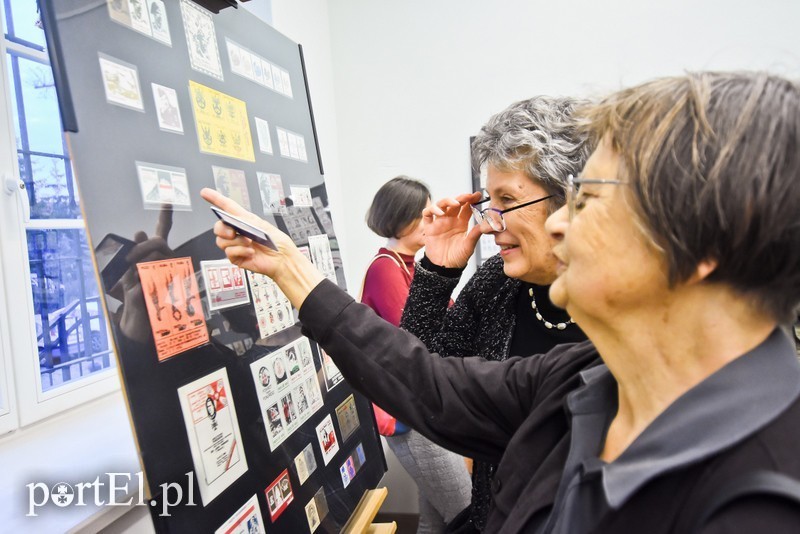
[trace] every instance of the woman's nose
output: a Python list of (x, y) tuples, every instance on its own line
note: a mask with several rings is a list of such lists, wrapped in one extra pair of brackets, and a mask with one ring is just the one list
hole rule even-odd
[(550, 236), (555, 240), (559, 241), (563, 239), (570, 224), (568, 211), (568, 207), (564, 205), (548, 217), (545, 223), (545, 229)]

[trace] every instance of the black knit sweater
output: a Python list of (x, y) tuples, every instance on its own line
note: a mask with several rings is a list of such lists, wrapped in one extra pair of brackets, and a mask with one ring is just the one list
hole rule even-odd
[[(451, 295), (459, 281), (460, 270), (438, 268), (447, 275), (434, 272), (435, 266), (425, 267), (425, 260), (416, 266), (415, 274), (401, 320), (400, 326), (418, 337), (430, 350), (444, 357), (480, 356), (488, 360), (502, 361), (509, 357), (517, 323), (533, 329), (551, 342), (547, 350), (564, 341), (564, 332), (546, 330), (534, 317), (529, 308), (527, 317), (518, 318), (524, 308), (519, 305), (520, 293), (529, 285), (504, 275), (502, 258), (497, 254), (485, 261), (463, 288), (453, 306), (448, 309)], [(491, 484), (496, 466), (485, 462), (475, 461), (473, 465), (470, 519), (476, 529), (483, 530), (491, 501)], [(586, 337), (573, 324), (569, 329), (577, 341)], [(530, 356), (534, 351), (528, 350), (521, 355)]]

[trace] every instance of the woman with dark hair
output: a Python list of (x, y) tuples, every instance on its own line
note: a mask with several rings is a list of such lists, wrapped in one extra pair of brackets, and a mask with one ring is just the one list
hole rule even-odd
[(588, 336), (588, 342), (559, 346), (545, 354), (496, 362), (475, 358), (438, 358), (410, 334), (385, 323), (322, 276), (283, 233), (213, 190), (203, 189), (202, 197), (266, 230), (278, 244), (277, 251), (253, 243), (217, 221), (218, 244), (234, 264), (271, 276), (298, 309), (305, 333), (322, 344), (350, 383), (440, 445), (497, 464), (486, 532), (585, 533), (795, 533), (800, 522), (800, 368), (793, 345), (779, 326), (790, 322), (800, 302), (800, 87), (796, 82), (762, 73), (699, 73), (658, 80), (616, 93), (580, 113), (597, 147), (578, 177), (568, 179), (567, 204), (549, 217), (545, 226), (555, 245), (557, 279), (550, 286), (551, 301), (567, 310)]
[(361, 301), (375, 310), (378, 315), (394, 325), (398, 325), (408, 294), (408, 289), (413, 278), (415, 254), (424, 246), (424, 226), (421, 222), (422, 212), (430, 203), (430, 192), (425, 184), (405, 176), (398, 176), (388, 181), (378, 190), (366, 215), (366, 221), (369, 228), (379, 236), (387, 239), (386, 245), (380, 248), (369, 266), (365, 275)]
[[(365, 276), (361, 301), (370, 307), (381, 317), (393, 325), (398, 326), (414, 274), (415, 254), (424, 246), (425, 238), (422, 212), (430, 203), (430, 192), (425, 184), (405, 176), (399, 176), (390, 180), (378, 190), (368, 211), (366, 220), (370, 230), (387, 239), (386, 246), (380, 248), (370, 265)], [(464, 461), (461, 457), (434, 444), (375, 406), (380, 433), (405, 469), (415, 481), (419, 490), (419, 533), (442, 532), (447, 524), (468, 504), (470, 482)]]

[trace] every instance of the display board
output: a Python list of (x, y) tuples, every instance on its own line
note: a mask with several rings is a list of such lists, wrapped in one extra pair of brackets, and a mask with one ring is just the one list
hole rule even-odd
[(244, 10), (226, 9), (216, 16), (189, 0), (47, 0), (41, 6), (67, 138), (88, 231), (105, 300), (156, 529), (161, 532), (339, 532), (366, 489), (374, 488), (387, 469), (369, 401), (354, 393), (325, 353), (301, 333), (296, 311), (270, 279), (232, 266), (216, 247), (211, 229), (216, 219), (198, 193), (202, 187), (215, 187), (286, 231), (325, 275), (344, 286), (340, 256), (330, 216), (300, 47)]

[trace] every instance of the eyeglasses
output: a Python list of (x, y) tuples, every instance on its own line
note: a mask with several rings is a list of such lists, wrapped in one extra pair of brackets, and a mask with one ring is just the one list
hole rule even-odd
[(580, 196), (580, 188), (582, 184), (604, 184), (623, 185), (627, 182), (611, 179), (599, 179), (577, 178), (570, 174), (567, 178), (567, 189), (566, 196), (570, 222), (574, 217), (583, 207), (583, 200)]
[(488, 197), (476, 203), (471, 205), (471, 207), (476, 223), (480, 224), (484, 219), (489, 225), (494, 232), (502, 232), (506, 230), (506, 224), (503, 215), (512, 211), (533, 205), (553, 197), (555, 195), (548, 195), (548, 196), (524, 203), (505, 210), (501, 210), (494, 208), (487, 208), (482, 210), (477, 206), (491, 200)]

